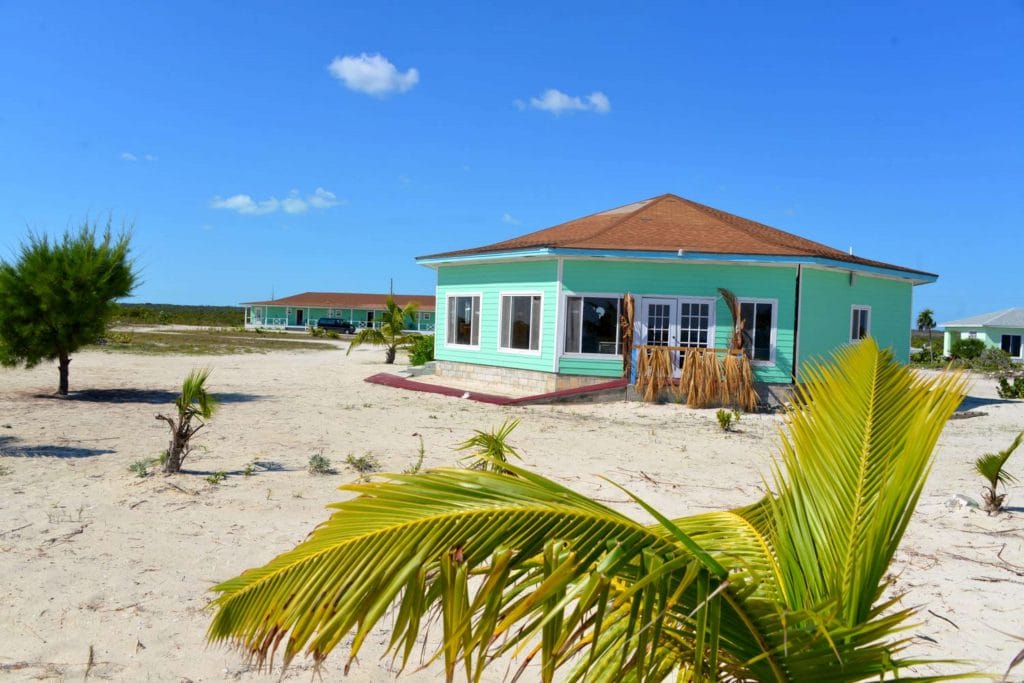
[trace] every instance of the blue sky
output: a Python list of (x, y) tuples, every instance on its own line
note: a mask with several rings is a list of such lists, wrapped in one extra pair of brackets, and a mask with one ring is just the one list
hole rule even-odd
[(143, 277), (134, 301), (229, 304), (310, 290), (373, 291), (432, 292), (434, 272), (413, 263), (417, 255), (484, 244), (668, 191), (862, 255), (940, 274), (939, 283), (916, 288), (915, 311), (930, 306), (941, 321), (1024, 303), (1021, 281), (1024, 223), (1024, 1), (984, 2), (678, 2), (630, 7), (631, 3), (507, 3), (497, 10), (478, 3), (92, 3), (0, 2), (0, 258), (10, 258), (29, 229), (57, 233), (87, 218), (134, 224), (134, 252)]

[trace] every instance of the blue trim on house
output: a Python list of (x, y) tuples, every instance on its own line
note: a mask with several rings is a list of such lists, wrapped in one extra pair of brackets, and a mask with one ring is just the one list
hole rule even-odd
[(456, 256), (420, 257), (416, 259), (417, 263), (426, 266), (455, 263), (538, 257), (575, 257), (626, 259), (645, 259), (669, 261), (759, 263), (787, 265), (810, 264), (894, 277), (912, 281), (915, 285), (935, 282), (938, 276), (921, 272), (901, 270), (848, 262), (822, 257), (806, 257), (686, 252), (681, 256), (675, 253), (658, 251), (600, 250), (543, 247), (532, 249)]

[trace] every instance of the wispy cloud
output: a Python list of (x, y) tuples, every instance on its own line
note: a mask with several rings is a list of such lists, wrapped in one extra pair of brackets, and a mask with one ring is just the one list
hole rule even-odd
[(578, 111), (587, 111), (600, 114), (606, 114), (611, 110), (610, 99), (602, 91), (595, 91), (583, 97), (577, 96), (571, 96), (556, 89), (548, 89), (539, 97), (531, 97), (528, 102), (516, 99), (515, 104), (520, 111), (531, 108), (550, 112), (557, 116), (565, 112)]
[[(140, 160), (140, 156), (128, 151), (124, 151), (118, 156), (121, 160), (129, 162), (136, 162)], [(142, 159), (148, 162), (153, 162), (157, 160), (156, 156), (148, 153), (141, 156)]]
[(501, 219), (503, 223), (511, 225), (520, 225), (522, 221), (512, 216), (509, 212), (505, 212)]
[(369, 54), (363, 53), (357, 56), (335, 57), (327, 67), (331, 75), (343, 82), (345, 86), (352, 90), (376, 96), (383, 96), (393, 93), (403, 93), (415, 86), (419, 80), (419, 71), (414, 67), (402, 73), (386, 58), (379, 54)]
[(283, 200), (273, 196), (267, 199), (257, 200), (247, 194), (238, 194), (227, 197), (216, 196), (210, 200), (210, 208), (231, 210), (244, 215), (260, 215), (273, 213), (279, 210), (289, 214), (304, 214), (311, 208), (323, 210), (344, 203), (332, 192), (319, 187), (312, 194), (302, 197), (298, 190), (292, 190)]
[(307, 201), (310, 206), (319, 209), (326, 209), (345, 202), (338, 199), (335, 193), (331, 192), (320, 187), (317, 187), (313, 194), (308, 197)]

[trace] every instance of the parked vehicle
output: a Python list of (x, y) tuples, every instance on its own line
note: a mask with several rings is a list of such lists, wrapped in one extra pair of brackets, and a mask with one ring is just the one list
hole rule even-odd
[(337, 318), (318, 318), (316, 327), (323, 329), (329, 330), (344, 334), (355, 334), (355, 328), (353, 324), (349, 321)]

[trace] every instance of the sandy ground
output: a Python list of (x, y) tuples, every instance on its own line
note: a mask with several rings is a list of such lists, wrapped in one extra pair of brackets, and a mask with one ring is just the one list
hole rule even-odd
[[(420, 433), (426, 448), (425, 466), (453, 465), (458, 455), (451, 448), (478, 428), (491, 428), (510, 416), (523, 419), (513, 438), (531, 468), (635, 515), (640, 512), (597, 475), (608, 475), (673, 517), (755, 501), (776, 446), (777, 415), (744, 415), (737, 433), (721, 433), (711, 411), (635, 403), (522, 407), (501, 407), (366, 384), (361, 379), (386, 369), (379, 350), (361, 348), (348, 357), (339, 352), (287, 352), (219, 357), (133, 356), (94, 351), (75, 354), (71, 368), (72, 400), (54, 399), (56, 367), (0, 371), (0, 492), (0, 676), (9, 679), (82, 679), (92, 651), (91, 677), (118, 680), (277, 680), (251, 670), (237, 653), (206, 646), (208, 587), (291, 548), (327, 515), (323, 505), (340, 498), (336, 486), (357, 476), (342, 464), (346, 455), (373, 453), (387, 470), (403, 470), (415, 461)], [(1024, 424), (1024, 403), (997, 400), (991, 381), (979, 379), (973, 386), (970, 406), (986, 415), (950, 422), (940, 441), (935, 468), (893, 568), (896, 589), (909, 592), (904, 604), (921, 606), (920, 622), (909, 630), (915, 655), (970, 659), (982, 669), (1001, 673), (1023, 644), (1002, 633), (1024, 635), (1024, 515), (1020, 511), (992, 518), (976, 511), (946, 507), (956, 492), (978, 497), (980, 485), (969, 464), (979, 453), (1004, 447)], [(210, 386), (223, 400), (221, 412), (196, 441), (203, 448), (186, 463), (187, 475), (139, 479), (127, 470), (131, 462), (156, 456), (167, 444), (166, 426), (153, 416), (167, 410), (185, 372), (196, 364), (213, 367)], [(378, 631), (350, 675), (353, 680), (387, 680), (395, 674), (377, 657), (387, 633)], [(306, 472), (307, 460), (319, 452), (339, 466), (336, 475), (314, 476)], [(338, 679), (344, 658), (340, 650), (328, 659), (325, 678)], [(310, 663), (298, 660), (286, 677), (308, 680)], [(407, 675), (407, 680), (438, 680), (437, 667)], [(206, 475), (223, 470), (230, 475), (219, 486), (206, 482)], [(1024, 485), (1011, 490), (1009, 504), (1024, 505)], [(241, 475), (246, 464), (260, 462), (252, 476)]]

